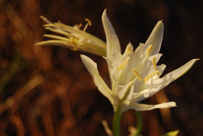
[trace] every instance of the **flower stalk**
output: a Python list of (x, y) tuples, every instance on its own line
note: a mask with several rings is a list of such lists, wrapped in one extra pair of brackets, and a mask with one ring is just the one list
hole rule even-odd
[(137, 120), (137, 129), (136, 127), (137, 130), (135, 134), (132, 136), (139, 136), (141, 132), (142, 126), (142, 116), (140, 111), (135, 111), (136, 116)]
[(122, 116), (122, 112), (120, 111), (121, 105), (122, 104), (118, 104), (117, 109), (114, 113), (113, 120), (113, 132), (114, 136), (120, 136), (120, 124)]

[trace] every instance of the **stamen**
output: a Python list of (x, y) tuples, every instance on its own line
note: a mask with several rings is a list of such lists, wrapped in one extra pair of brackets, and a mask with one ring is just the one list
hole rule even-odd
[(152, 49), (152, 45), (149, 45), (147, 48), (146, 52), (146, 56), (149, 57), (150, 54)]
[(159, 71), (155, 71), (153, 72), (144, 78), (143, 82), (146, 83), (150, 78), (159, 73)]
[(90, 20), (86, 18), (85, 21), (87, 21), (87, 23), (84, 28), (83, 31), (87, 31), (86, 30), (89, 24), (91, 27), (92, 24)]
[(122, 70), (127, 64), (130, 58), (129, 56), (127, 59), (126, 57), (126, 60), (118, 67), (118, 71)]
[(142, 78), (138, 72), (134, 69), (133, 68), (133, 73), (137, 78), (139, 81), (142, 81)]
[[(154, 56), (152, 60), (152, 61), (155, 71), (158, 71), (158, 69), (156, 65), (156, 61)], [(157, 75), (159, 76), (159, 72)]]
[(128, 56), (129, 55), (132, 53), (131, 50), (130, 46), (127, 46), (126, 52)]
[(86, 20), (91, 27), (92, 24), (90, 20), (86, 18), (85, 20), (85, 22)]

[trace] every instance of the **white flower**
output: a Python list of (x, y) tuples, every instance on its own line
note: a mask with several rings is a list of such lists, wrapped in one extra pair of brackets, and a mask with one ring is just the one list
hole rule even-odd
[(95, 84), (103, 95), (109, 99), (114, 108), (114, 112), (120, 110), (121, 112), (125, 111), (129, 109), (133, 109), (138, 111), (151, 110), (157, 108), (167, 108), (176, 106), (176, 102), (171, 102), (154, 105), (149, 105), (138, 103), (144, 99), (151, 96), (166, 86), (171, 82), (175, 80), (187, 72), (198, 59), (194, 59), (190, 61), (181, 67), (162, 77), (160, 77), (165, 69), (166, 65), (163, 64), (159, 66), (156, 65), (162, 54), (159, 54), (163, 36), (163, 24), (160, 20), (156, 25), (145, 44), (141, 43), (135, 51), (133, 51), (133, 47), (129, 42), (123, 55), (122, 56), (119, 41), (112, 25), (109, 20), (107, 16), (106, 11), (104, 11), (102, 16), (102, 20), (106, 36), (107, 46), (107, 56), (103, 58), (105, 58), (107, 62), (111, 81), (111, 89), (108, 87), (99, 74), (96, 63), (85, 55), (81, 55), (82, 60), (87, 69), (91, 75)]
[(85, 32), (89, 24), (91, 27), (91, 22), (89, 19), (85, 19), (87, 22), (83, 30), (78, 29), (83, 25), (81, 24), (77, 24), (72, 27), (70, 26), (65, 25), (60, 22), (56, 23), (53, 23), (48, 20), (42, 16), (40, 17), (48, 24), (44, 25), (46, 29), (64, 36), (61, 36), (46, 34), (43, 36), (47, 37), (55, 39), (56, 40), (50, 40), (37, 43), (36, 45), (55, 45), (64, 47), (69, 48), (75, 51), (78, 50), (94, 54), (101, 56), (106, 56), (106, 44), (101, 40), (94, 36), (89, 34), (90, 33)]

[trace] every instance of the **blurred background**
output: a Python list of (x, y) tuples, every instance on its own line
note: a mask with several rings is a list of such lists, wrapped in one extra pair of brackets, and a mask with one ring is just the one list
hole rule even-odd
[[(202, 56), (203, 52), (203, 1), (197, 0), (141, 0), (48, 0), (0, 0), (0, 136), (92, 136), (107, 136), (100, 120), (106, 120), (110, 128), (112, 128), (113, 113), (113, 109), (109, 101), (99, 92), (94, 84), (90, 75), (82, 63), (80, 57), (81, 53), (91, 57), (98, 65), (99, 70), (106, 83), (110, 85), (108, 71), (106, 63), (104, 59), (94, 55), (81, 52), (75, 52), (68, 49), (55, 46), (35, 46), (36, 43), (47, 39), (42, 36), (46, 33), (51, 33), (43, 28), (44, 22), (40, 18), (40, 14), (53, 22), (61, 21), (63, 23), (71, 26), (81, 23), (85, 24), (85, 18), (91, 19), (92, 26), (87, 28), (87, 32), (105, 41), (105, 36), (101, 20), (101, 15), (105, 8), (119, 38), (123, 52), (128, 42), (131, 42), (135, 49), (141, 41), (143, 43), (146, 41), (157, 21), (163, 20), (164, 26), (164, 36), (162, 46), (160, 51), (163, 55), (158, 64), (165, 63), (167, 67), (163, 75), (181, 66), (193, 58), (200, 58), (200, 60), (183, 76), (163, 89), (158, 93), (141, 103), (154, 104), (170, 101), (175, 101), (178, 106), (174, 108), (166, 109), (159, 109), (142, 112), (143, 123), (142, 136), (159, 136), (167, 132), (176, 130), (180, 131), (179, 136), (203, 136), (203, 70)], [(129, 135), (128, 126), (136, 126), (136, 119), (134, 110), (129, 110), (124, 113), (121, 123), (121, 135), (125, 136)]]

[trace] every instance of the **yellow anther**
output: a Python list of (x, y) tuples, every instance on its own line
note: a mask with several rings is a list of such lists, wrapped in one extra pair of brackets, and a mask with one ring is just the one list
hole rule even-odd
[(150, 54), (152, 49), (152, 45), (149, 45), (147, 48), (146, 52), (146, 56), (149, 57)]
[(134, 69), (133, 68), (133, 73), (137, 78), (139, 81), (142, 81), (142, 78), (138, 72)]
[(87, 23), (84, 28), (83, 31), (87, 31), (86, 30), (89, 24), (91, 27), (92, 24), (90, 20), (86, 18), (85, 21), (87, 21)]
[(129, 55), (133, 52), (131, 52), (131, 47), (129, 46), (127, 46), (126, 51), (127, 55)]
[[(156, 65), (156, 60), (154, 56), (152, 60), (152, 61), (155, 71), (158, 71), (158, 69)], [(159, 72), (157, 75), (159, 76)]]
[(85, 22), (86, 20), (91, 27), (92, 24), (90, 20), (86, 18), (85, 20)]
[(145, 83), (146, 82), (152, 77), (157, 74), (159, 73), (159, 71), (155, 71), (153, 72), (144, 78), (143, 82)]
[(130, 58), (129, 56), (127, 59), (126, 57), (126, 60), (118, 67), (118, 71), (122, 70), (127, 64)]

